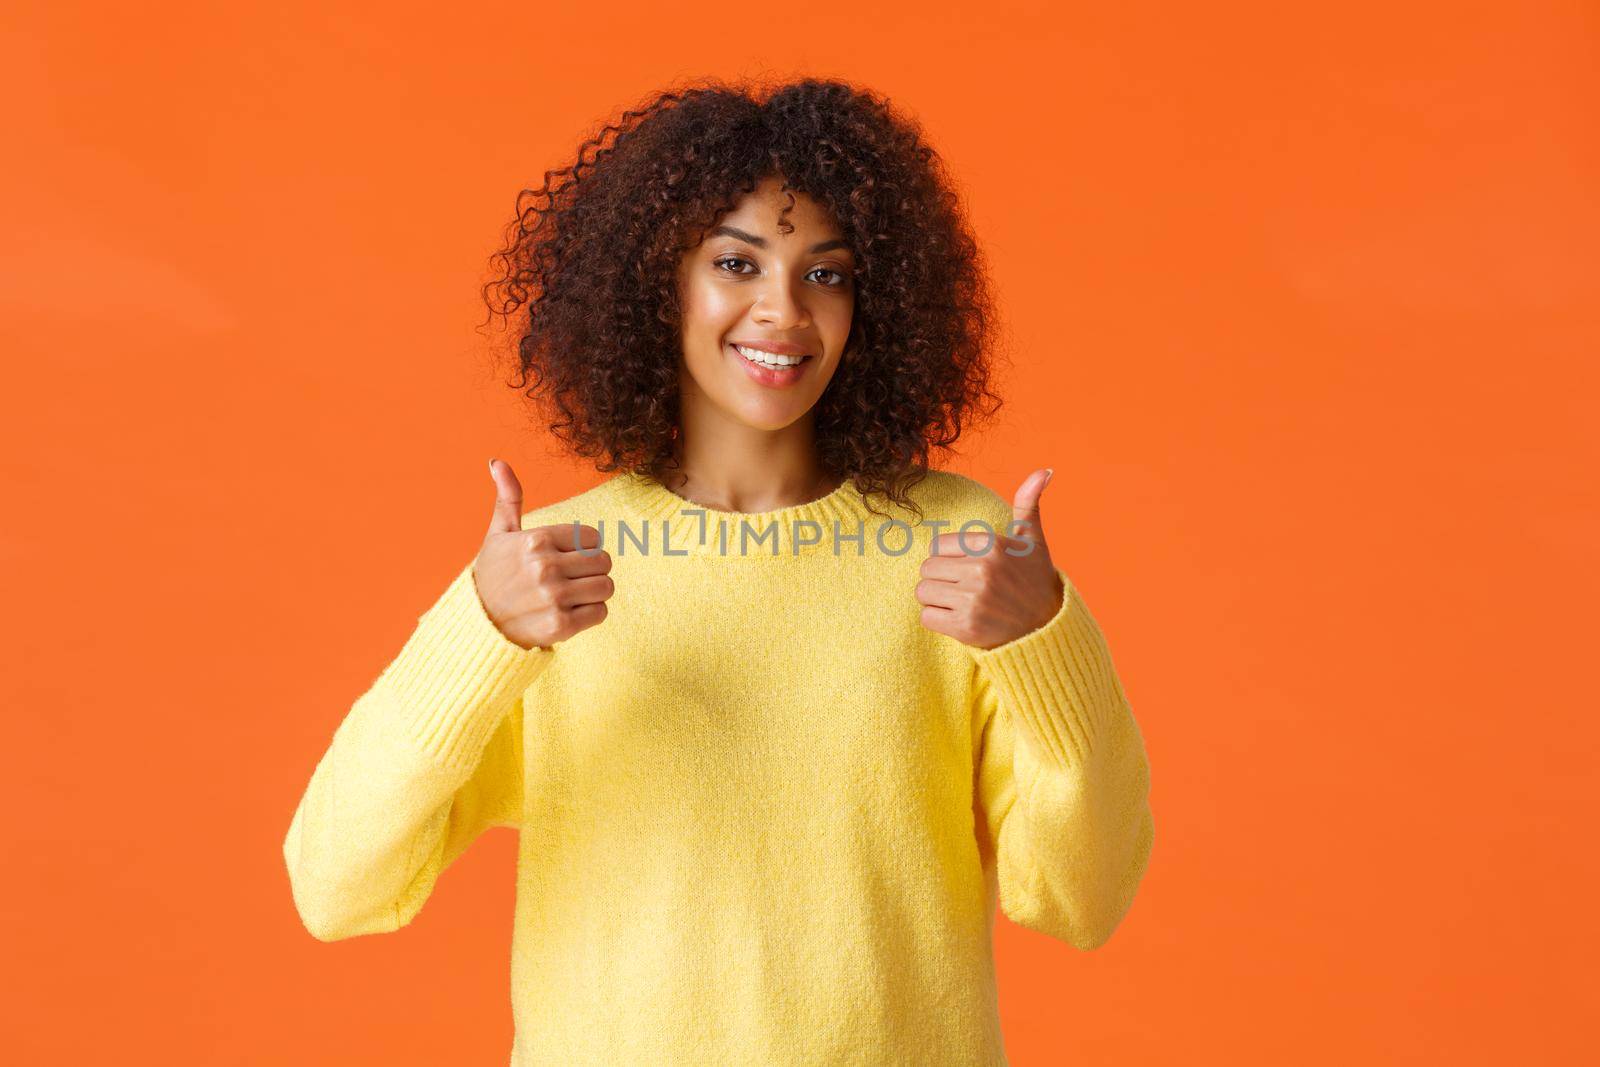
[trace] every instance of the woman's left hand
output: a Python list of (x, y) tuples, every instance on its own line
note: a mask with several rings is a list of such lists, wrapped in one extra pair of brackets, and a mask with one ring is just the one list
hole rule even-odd
[(968, 532), (964, 552), (959, 531), (933, 537), (915, 594), (922, 607), (922, 626), (983, 650), (1017, 639), (1049, 622), (1060, 610), (1065, 590), (1047, 549), (1037, 502), (1052, 473), (1048, 467), (1032, 472), (1013, 497), (1013, 518), (1018, 537), (1009, 536), (1006, 530), (996, 530), (993, 544), (981, 529)]

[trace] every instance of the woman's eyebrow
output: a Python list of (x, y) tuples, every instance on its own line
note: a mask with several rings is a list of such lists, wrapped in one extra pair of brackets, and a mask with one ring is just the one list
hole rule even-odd
[[(718, 225), (710, 233), (714, 236), (729, 236), (761, 248), (767, 248), (766, 239), (727, 225)], [(843, 237), (814, 244), (806, 254), (813, 254), (837, 248), (849, 249), (849, 243)]]

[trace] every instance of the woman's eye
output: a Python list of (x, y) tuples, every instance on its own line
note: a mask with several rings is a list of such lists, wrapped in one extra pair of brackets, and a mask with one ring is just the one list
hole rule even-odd
[[(743, 276), (746, 272), (725, 266), (729, 264), (755, 265), (743, 258), (735, 256), (723, 256), (713, 260), (713, 266), (730, 273)], [(848, 279), (843, 273), (829, 268), (817, 268), (812, 274), (819, 274), (831, 275), (834, 280), (822, 282), (826, 287), (839, 287), (845, 285)]]

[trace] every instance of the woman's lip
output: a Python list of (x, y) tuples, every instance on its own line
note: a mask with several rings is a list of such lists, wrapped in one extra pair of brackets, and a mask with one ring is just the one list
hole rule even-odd
[(731, 342), (727, 345), (731, 357), (736, 360), (755, 381), (766, 386), (780, 388), (793, 385), (801, 379), (812, 357), (806, 357), (798, 364), (791, 368), (775, 369), (759, 366), (743, 356)]
[(780, 355), (808, 355), (805, 349), (799, 345), (787, 342), (767, 341), (755, 341), (751, 342), (739, 341), (731, 341), (732, 344)]

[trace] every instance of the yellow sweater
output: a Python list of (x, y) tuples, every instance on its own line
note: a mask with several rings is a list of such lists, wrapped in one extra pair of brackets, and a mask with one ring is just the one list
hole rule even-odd
[(515, 1036), (511, 1064), (840, 1064), (1005, 1065), (991, 939), (996, 903), (1012, 921), (1087, 951), (1105, 943), (1130, 907), (1153, 845), (1146, 749), (1099, 628), (1066, 574), (1063, 606), (1046, 626), (986, 651), (923, 628), (914, 591), (931, 538), (977, 518), (1006, 533), (1011, 505), (973, 479), (937, 470), (912, 491), (934, 529), (875, 494), (876, 515), (848, 481), (823, 499), (756, 515), (705, 511), (654, 481), (628, 473), (523, 516), (523, 527), (578, 521), (601, 529), (616, 588), (605, 621), (547, 649), (524, 650), (504, 637), (483, 611), (468, 563), (336, 730), (293, 816), (283, 848), (296, 907), (310, 934), (327, 941), (400, 929), (419, 913), (442, 872), (489, 826), (520, 830), (511, 980)]

